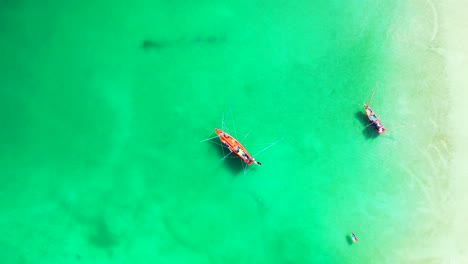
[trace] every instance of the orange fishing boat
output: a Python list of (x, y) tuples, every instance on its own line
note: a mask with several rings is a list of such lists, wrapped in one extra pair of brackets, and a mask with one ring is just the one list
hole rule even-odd
[(254, 163), (259, 166), (261, 166), (261, 163), (255, 160), (240, 143), (233, 137), (227, 133), (223, 131), (216, 128), (215, 127), (215, 131), (223, 145), (228, 148), (230, 152), (235, 154), (237, 156), (244, 162), (248, 165), (250, 165)]
[(376, 115), (369, 105), (364, 105), (364, 108), (366, 112), (366, 114), (370, 122), (377, 131), (379, 134), (383, 134), (386, 130), (384, 126), (380, 120)]

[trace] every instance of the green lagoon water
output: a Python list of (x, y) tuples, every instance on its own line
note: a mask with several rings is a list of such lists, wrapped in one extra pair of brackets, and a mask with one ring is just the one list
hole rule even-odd
[[(362, 103), (369, 99), (375, 86), (380, 83), (371, 104), (388, 127), (407, 124), (407, 119), (439, 110), (434, 104), (441, 94), (425, 97), (431, 108), (416, 108), (412, 102), (424, 100), (417, 96), (436, 80), (424, 75), (427, 64), (408, 64), (392, 45), (394, 33), (408, 22), (403, 1), (347, 1), (238, 1), (234, 4), (227, 1), (56, 1), (7, 1), (0, 2), (0, 249), (1, 263), (396, 263), (408, 238), (418, 218), (414, 212), (430, 194), (416, 175), (429, 174), (440, 167), (425, 147), (434, 138), (445, 138), (437, 130), (415, 140), (416, 130), (400, 129), (379, 137), (366, 123)], [(228, 158), (220, 162), (224, 154), (218, 145), (200, 141), (214, 135), (214, 127), (221, 128), (223, 116), (227, 131), (237, 136), (253, 155), (278, 139), (284, 139), (256, 157), (264, 166), (250, 168), (245, 175), (240, 160)], [(352, 230), (361, 241), (352, 245), (349, 236)], [(426, 120), (422, 128), (433, 128), (434, 120)]]

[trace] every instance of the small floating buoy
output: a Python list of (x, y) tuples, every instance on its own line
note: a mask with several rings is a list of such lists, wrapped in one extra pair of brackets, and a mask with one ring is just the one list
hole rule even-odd
[(358, 241), (358, 240), (355, 234), (352, 232), (351, 235), (351, 237), (354, 243), (357, 243)]

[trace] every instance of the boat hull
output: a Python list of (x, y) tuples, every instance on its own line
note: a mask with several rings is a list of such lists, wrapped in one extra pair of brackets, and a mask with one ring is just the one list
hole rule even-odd
[(368, 105), (364, 105), (364, 108), (369, 121), (379, 134), (383, 134), (386, 130), (384, 126), (380, 120), (376, 115), (372, 109)]
[(237, 156), (244, 162), (248, 165), (251, 165), (255, 161), (253, 157), (248, 153), (244, 146), (233, 137), (227, 133), (219, 129), (215, 128), (215, 131), (223, 145), (228, 148), (230, 152), (231, 152)]

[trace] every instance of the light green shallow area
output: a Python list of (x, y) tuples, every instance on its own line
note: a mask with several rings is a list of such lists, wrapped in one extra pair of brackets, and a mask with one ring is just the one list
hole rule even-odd
[[(7, 263), (392, 263), (405, 258), (404, 248), (414, 228), (436, 202), (432, 189), (442, 187), (446, 161), (436, 158), (450, 153), (440, 121), (447, 106), (439, 104), (445, 94), (434, 89), (441, 81), (427, 72), (443, 72), (436, 66), (438, 58), (417, 50), (418, 41), (409, 37), (431, 38), (430, 29), (413, 25), (418, 31), (404, 31), (415, 16), (405, 11), (408, 7), (393, 1), (377, 4), (372, 1), (267, 1), (263, 2), (239, 1), (235, 4), (222, 1), (136, 1), (132, 3), (117, 3), (113, 1), (27, 2), (4, 1), (1, 5), (0, 146), (0, 248), (0, 257)], [(252, 155), (279, 141), (256, 157), (264, 166), (245, 169), (237, 158), (222, 158), (226, 154), (215, 141), (201, 141), (214, 135), (214, 128), (222, 128), (223, 122), (227, 131), (238, 138)], [(407, 126), (379, 136), (367, 124), (361, 103), (369, 100), (375, 88), (372, 106), (387, 127)], [(352, 245), (348, 234), (356, 233), (361, 242)], [(407, 127), (417, 119), (419, 130)], [(420, 21), (425, 23), (424, 9)]]

